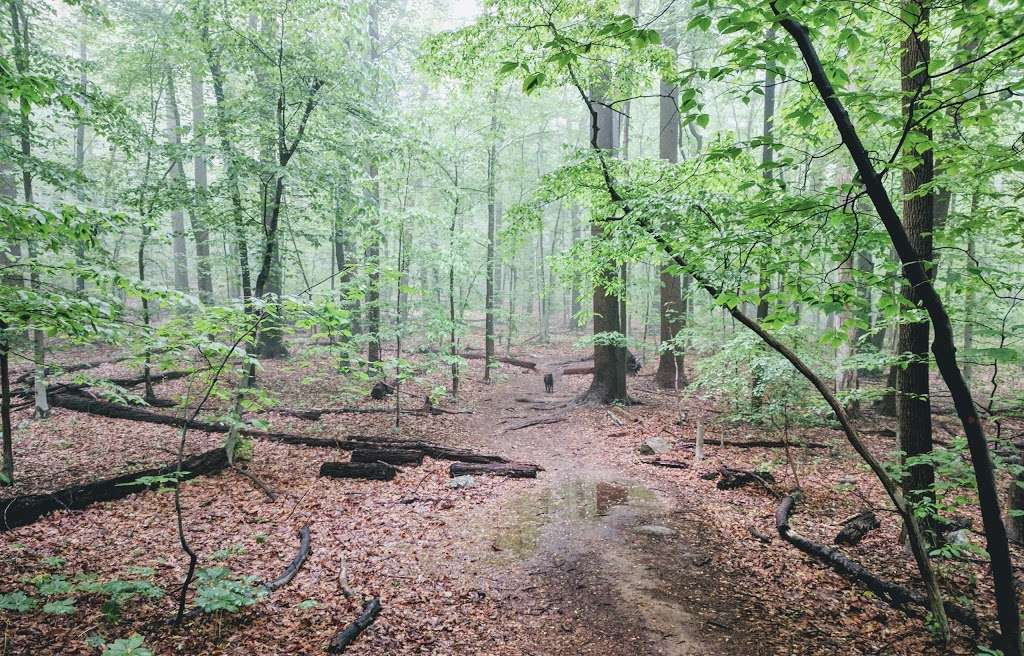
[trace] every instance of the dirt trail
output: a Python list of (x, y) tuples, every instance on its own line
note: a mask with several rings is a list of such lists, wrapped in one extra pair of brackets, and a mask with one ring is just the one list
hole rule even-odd
[[(506, 602), (518, 606), (518, 612), (531, 619), (525, 629), (537, 632), (534, 654), (588, 654), (619, 655), (766, 654), (770, 652), (743, 628), (743, 619), (752, 609), (747, 599), (735, 599), (736, 582), (717, 565), (721, 555), (716, 535), (685, 500), (683, 491), (647, 475), (631, 454), (609, 453), (606, 434), (615, 430), (602, 409), (568, 406), (591, 377), (558, 377), (555, 394), (543, 394), (541, 374), (558, 368), (553, 357), (532, 372), (508, 375), (466, 420), (469, 433), (484, 447), (517, 459), (538, 463), (545, 469), (530, 490), (470, 513), (462, 530), (466, 545), (464, 572), (492, 580), (498, 571)], [(566, 414), (567, 421), (508, 431), (508, 426), (555, 414)]]

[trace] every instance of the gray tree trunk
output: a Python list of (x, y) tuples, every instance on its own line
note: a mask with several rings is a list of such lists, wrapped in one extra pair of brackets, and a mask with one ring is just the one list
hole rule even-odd
[(209, 231), (204, 217), (208, 199), (208, 166), (205, 152), (206, 144), (205, 101), (203, 80), (201, 72), (193, 70), (190, 78), (193, 146), (195, 151), (193, 162), (195, 197), (191, 205), (190, 220), (195, 245), (197, 286), (200, 300), (205, 303), (212, 303), (214, 295), (211, 266)]
[[(172, 186), (176, 189), (184, 190), (184, 175), (181, 157), (181, 126), (176, 89), (173, 71), (169, 71), (167, 77), (167, 111), (166, 124), (167, 138), (172, 148), (170, 177)], [(187, 293), (190, 289), (188, 259), (184, 210), (179, 205), (171, 211), (174, 287), (178, 291)]]

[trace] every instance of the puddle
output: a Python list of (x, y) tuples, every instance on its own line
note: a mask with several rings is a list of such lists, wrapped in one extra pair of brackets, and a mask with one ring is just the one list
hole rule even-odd
[(584, 541), (610, 534), (625, 518), (657, 509), (656, 493), (645, 487), (631, 482), (615, 482), (573, 478), (557, 483), (553, 487), (521, 495), (511, 503), (504, 524), (496, 528), (493, 544), (496, 551), (508, 553), (522, 560), (534, 554), (543, 545), (557, 549), (559, 544), (570, 538), (577, 541)]

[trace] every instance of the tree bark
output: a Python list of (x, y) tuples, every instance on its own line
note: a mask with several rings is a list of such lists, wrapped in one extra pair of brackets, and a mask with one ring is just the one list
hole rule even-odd
[[(899, 324), (897, 352), (909, 360), (897, 373), (896, 416), (901, 451), (908, 457), (929, 454), (933, 449), (932, 438), (931, 405), (929, 395), (929, 322), (921, 322)], [(930, 278), (935, 279), (932, 265), (932, 234), (934, 227), (934, 191), (920, 192), (934, 181), (933, 150), (918, 154), (913, 146), (905, 149), (903, 156), (914, 163), (902, 173), (903, 209), (902, 225), (911, 245)], [(904, 9), (908, 15), (917, 17), (902, 47), (900, 62), (903, 98), (903, 119), (908, 126), (919, 117), (918, 103), (929, 91), (928, 65), (930, 59), (929, 42), (924, 34), (929, 25), (928, 0), (904, 0)], [(934, 504), (934, 470), (930, 464), (919, 464), (908, 469), (902, 481), (905, 495), (911, 503)], [(913, 285), (905, 282), (900, 293), (913, 308), (921, 307), (920, 294)], [(932, 139), (931, 130), (923, 125), (912, 130), (920, 139)], [(934, 541), (934, 521), (923, 521), (923, 528), (933, 533), (929, 538)]]
[[(679, 332), (685, 325), (685, 307), (682, 299), (680, 278), (678, 274), (662, 271), (660, 275), (659, 307), (660, 327), (660, 349), (659, 362), (655, 377), (656, 384), (662, 389), (678, 389), (686, 386), (687, 381), (685, 370), (684, 351), (681, 345), (675, 342)], [(680, 118), (678, 110), (679, 88), (662, 79), (660, 83), (659, 140), (659, 158), (674, 164), (679, 161), (679, 132)]]
[(193, 157), (194, 187), (195, 193), (190, 212), (190, 221), (195, 245), (197, 286), (200, 299), (203, 303), (212, 303), (214, 295), (211, 267), (209, 233), (205, 218), (208, 193), (208, 169), (206, 151), (205, 99), (202, 72), (193, 69), (190, 80), (191, 84), (192, 142), (195, 152)]
[[(590, 387), (581, 398), (585, 402), (605, 404), (629, 401), (626, 390), (626, 351), (619, 312), (620, 306), (616, 295), (608, 290), (617, 273), (614, 263), (604, 262), (595, 282), (593, 293), (593, 333), (596, 340), (594, 344), (594, 373)], [(608, 155), (614, 150), (617, 131), (614, 111), (603, 103), (599, 94), (593, 94), (588, 106), (591, 116), (591, 138), (592, 146)], [(591, 235), (597, 240), (603, 239), (604, 231), (601, 218), (593, 217), (591, 227)]]
[[(170, 177), (172, 186), (178, 189), (184, 189), (184, 172), (180, 153), (181, 149), (181, 124), (173, 69), (167, 73), (167, 139), (172, 148)], [(190, 289), (188, 259), (185, 229), (185, 219), (183, 207), (178, 206), (171, 211), (172, 227), (172, 243), (174, 288), (178, 291), (187, 293)]]
[(497, 107), (497, 87), (491, 91), (491, 110), (490, 131), (487, 158), (487, 210), (488, 214), (486, 258), (485, 303), (485, 357), (484, 380), (490, 382), (495, 350), (495, 296), (494, 292), (495, 272), (496, 208), (495, 204), (496, 192), (496, 173)]

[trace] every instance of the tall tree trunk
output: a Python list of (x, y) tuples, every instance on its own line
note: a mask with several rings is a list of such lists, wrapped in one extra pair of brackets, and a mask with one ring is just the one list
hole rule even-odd
[[(369, 335), (367, 360), (371, 364), (381, 361), (380, 340), (381, 323), (380, 318), (380, 256), (382, 236), (380, 209), (381, 197), (378, 164), (371, 160), (367, 165), (367, 174), (371, 183), (370, 199), (373, 210), (372, 220), (378, 225), (371, 226), (368, 236), (368, 244), (366, 248), (366, 264), (369, 269), (369, 288), (366, 293), (367, 327)], [(376, 0), (369, 2), (368, 15), (369, 57), (371, 74), (376, 82), (376, 70), (380, 57), (379, 8)], [(374, 83), (374, 94), (380, 93), (379, 85)]]
[(195, 151), (193, 162), (195, 196), (190, 208), (190, 221), (195, 245), (197, 286), (200, 299), (203, 303), (212, 303), (214, 295), (211, 266), (209, 232), (206, 222), (205, 213), (208, 197), (208, 173), (206, 153), (206, 135), (204, 85), (201, 71), (193, 69), (190, 79), (193, 145)]
[(9, 374), (9, 359), (8, 354), (9, 346), (6, 323), (0, 320), (0, 430), (2, 430), (2, 469), (0, 469), (0, 485), (11, 485), (14, 481), (14, 462), (11, 414), (11, 396)]
[[(677, 389), (686, 386), (684, 349), (675, 341), (679, 332), (685, 325), (686, 311), (683, 302), (679, 275), (668, 271), (662, 271), (660, 275), (659, 309), (660, 327), (659, 365), (655, 375), (655, 384), (664, 389)], [(660, 84), (659, 139), (659, 157), (674, 164), (678, 162), (679, 151), (680, 118), (678, 110), (678, 87), (662, 80)]]
[(210, 26), (209, 5), (207, 0), (202, 0), (201, 12), (200, 38), (210, 71), (217, 111), (215, 117), (215, 121), (231, 199), (233, 235), (233, 247), (238, 260), (241, 291), (243, 303), (246, 312), (251, 312), (252, 284), (245, 228), (245, 218), (241, 195), (240, 175), (235, 146), (232, 139), (227, 117), (228, 113), (227, 100), (224, 86), (225, 78), (220, 60), (220, 49), (212, 41), (210, 35)]
[[(930, 453), (933, 449), (931, 410), (929, 394), (929, 322), (900, 323), (896, 350), (910, 361), (897, 372), (897, 424), (901, 450), (908, 457)], [(902, 223), (910, 242), (933, 279), (934, 272), (930, 267), (932, 259), (932, 234), (934, 227), (934, 191), (920, 192), (920, 188), (930, 186), (934, 177), (932, 149), (918, 155), (914, 146), (906, 148), (903, 156), (914, 161), (913, 166), (904, 170), (902, 177), (902, 190), (904, 195)], [(900, 59), (903, 99), (903, 118), (907, 125), (921, 116), (920, 101), (928, 92), (929, 45), (926, 34), (929, 24), (928, 0), (904, 0), (904, 12), (916, 18), (903, 45)], [(930, 464), (918, 464), (908, 469), (903, 479), (904, 495), (913, 503), (930, 503), (934, 501), (934, 470)], [(901, 293), (912, 307), (920, 307), (921, 299), (914, 285), (903, 284)], [(931, 130), (924, 125), (913, 129), (921, 139), (931, 140)], [(934, 531), (934, 521), (924, 521), (923, 529)]]
[[(83, 11), (81, 22), (79, 41), (79, 64), (80, 68), (79, 81), (82, 95), (86, 95), (88, 86), (87, 65), (87, 46), (85, 36), (85, 15)], [(76, 126), (75, 139), (75, 169), (80, 175), (84, 175), (86, 126), (85, 121), (79, 121)], [(80, 275), (75, 275), (75, 288), (77, 292), (85, 292), (85, 278)], [(76, 263), (82, 265), (85, 254), (83, 244), (77, 244), (76, 249)]]
[[(172, 148), (170, 177), (173, 188), (180, 190), (184, 189), (184, 173), (181, 158), (181, 124), (173, 69), (167, 73), (167, 138)], [(177, 291), (188, 293), (190, 289), (188, 259), (184, 211), (179, 205), (171, 211), (172, 227), (172, 243), (174, 286)]]
[[(607, 292), (618, 272), (613, 263), (605, 263), (595, 281), (593, 293), (594, 374), (589, 388), (582, 397), (585, 402), (607, 404), (628, 401), (626, 386), (625, 348), (618, 299), (614, 293)], [(591, 116), (591, 140), (593, 147), (601, 151), (603, 157), (610, 157), (616, 145), (617, 128), (614, 111), (595, 94), (588, 104)], [(591, 232), (593, 238), (598, 241), (605, 236), (600, 217), (592, 217)]]
[[(31, 44), (29, 27), (22, 0), (8, 0), (11, 21), (15, 66), (20, 75), (27, 76), (30, 71), (30, 50)], [(48, 403), (45, 359), (46, 341), (46, 332), (42, 329), (37, 327), (32, 330), (34, 377), (34, 417), (39, 418), (48, 418), (50, 411)], [(32, 170), (27, 164), (32, 155), (32, 144), (31, 107), (27, 99), (21, 98), (19, 106), (20, 128), (20, 151), (26, 165), (22, 167), (22, 179), (24, 202), (30, 205), (34, 203)], [(37, 291), (41, 283), (37, 267), (33, 266), (30, 273), (30, 286)], [(32, 243), (28, 243), (29, 257), (34, 260), (37, 254)]]
[(495, 272), (496, 208), (495, 204), (496, 192), (496, 169), (497, 111), (497, 87), (491, 92), (491, 113), (490, 130), (487, 159), (487, 211), (488, 215), (486, 257), (485, 304), (485, 358), (484, 381), (490, 381), (495, 351), (495, 296), (494, 292)]

